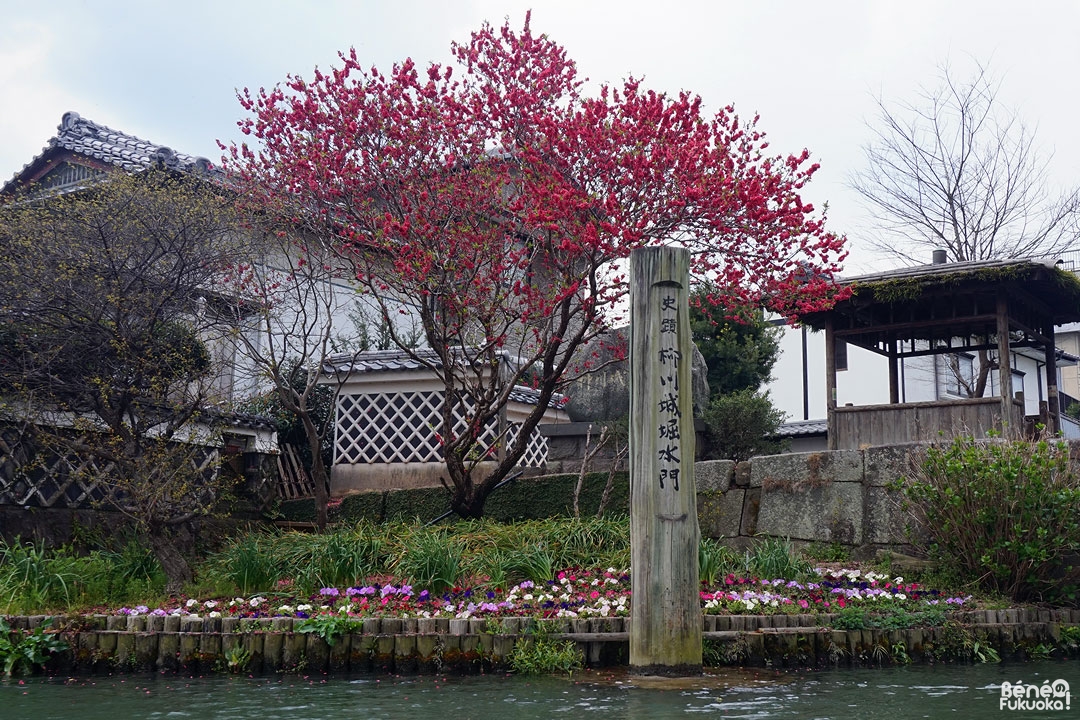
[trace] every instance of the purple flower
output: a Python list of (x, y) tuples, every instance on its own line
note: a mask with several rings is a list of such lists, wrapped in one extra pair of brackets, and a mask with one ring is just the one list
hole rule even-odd
[(428, 600), (430, 596), (428, 590), (423, 590), (418, 597), (419, 602), (424, 602)]
[(325, 587), (320, 589), (319, 594), (325, 597), (338, 597), (340, 594), (336, 587)]

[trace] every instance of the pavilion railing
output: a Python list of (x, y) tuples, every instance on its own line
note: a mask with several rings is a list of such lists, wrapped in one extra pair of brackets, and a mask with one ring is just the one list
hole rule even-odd
[(1001, 415), (1002, 402), (1000, 397), (979, 398), (916, 403), (837, 407), (829, 433), (835, 433), (835, 449), (858, 449), (870, 446), (936, 441), (962, 434), (970, 434), (980, 438), (993, 429), (1008, 434), (1020, 434), (1024, 427), (1024, 407), (1022, 402), (1014, 400), (1011, 406), (1012, 416), (1003, 423)]

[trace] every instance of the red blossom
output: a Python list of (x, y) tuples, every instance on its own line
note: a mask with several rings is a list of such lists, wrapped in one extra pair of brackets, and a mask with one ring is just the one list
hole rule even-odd
[[(476, 435), (506, 402), (508, 390), (496, 383), (529, 384), (539, 390), (542, 405), (590, 367), (574, 358), (575, 351), (618, 322), (629, 289), (621, 265), (635, 248), (664, 244), (681, 245), (691, 250), (693, 274), (715, 290), (709, 301), (730, 310), (764, 305), (791, 316), (825, 308), (841, 293), (832, 280), (846, 254), (844, 238), (825, 230), (825, 218), (798, 195), (817, 170), (808, 151), (772, 157), (757, 118), (744, 122), (730, 105), (706, 115), (699, 97), (686, 92), (668, 96), (648, 89), (632, 77), (619, 86), (602, 85), (590, 95), (564, 49), (545, 35), (531, 32), (528, 15), (523, 30), (485, 25), (465, 43), (452, 45), (457, 70), (435, 64), (420, 72), (410, 58), (384, 72), (363, 68), (355, 50), (340, 55), (340, 66), (307, 79), (291, 76), (276, 87), (238, 93), (248, 115), (238, 126), (256, 144), (227, 147), (224, 163), (254, 210), (278, 215), (328, 240), (387, 317), (398, 312), (397, 299), (414, 306), (426, 344), (442, 354), (432, 366), (452, 397), (463, 397), (464, 429), (449, 419), (437, 429), (452, 485), (465, 498), (474, 487), (470, 473)], [(489, 490), (517, 464), (544, 409), (539, 406), (479, 485)], [(506, 374), (486, 372), (502, 355), (520, 360)], [(470, 362), (455, 367), (451, 350), (468, 353)]]

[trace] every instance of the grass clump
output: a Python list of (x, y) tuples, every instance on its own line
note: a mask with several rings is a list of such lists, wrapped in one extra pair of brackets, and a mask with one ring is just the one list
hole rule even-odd
[(77, 555), (67, 546), (48, 551), (41, 542), (23, 542), (17, 537), (13, 542), (0, 541), (0, 610), (10, 614), (30, 613), (91, 605), (123, 603), (135, 599), (144, 600), (162, 595), (166, 578), (158, 562), (149, 549), (131, 539), (118, 550), (96, 550), (84, 555)]
[(607, 517), (603, 518), (535, 520), (506, 524), (485, 520), (471, 520), (436, 527), (415, 523), (362, 523), (317, 535), (293, 532), (275, 533), (257, 532), (236, 537), (200, 568), (201, 582), (226, 594), (234, 590), (245, 595), (272, 592), (285, 586), (295, 591), (313, 593), (324, 587), (345, 587), (362, 583), (365, 579), (392, 575), (420, 590), (439, 593), (464, 583), (502, 588), (526, 580), (541, 582), (552, 579), (558, 570), (570, 567), (603, 567), (628, 568), (630, 561), (628, 519)]
[(799, 553), (795, 551), (791, 542), (787, 539), (769, 537), (759, 540), (751, 550), (746, 551), (745, 564), (748, 573), (763, 579), (799, 579), (811, 577), (814, 569), (812, 564)]
[(554, 638), (549, 624), (541, 621), (531, 627), (527, 633), (515, 645), (508, 661), (513, 672), (524, 675), (564, 673), (569, 677), (584, 666), (584, 657), (574, 641)]

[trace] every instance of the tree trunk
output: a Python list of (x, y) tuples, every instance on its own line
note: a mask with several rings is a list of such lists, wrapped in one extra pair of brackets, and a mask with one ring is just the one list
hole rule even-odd
[(451, 509), (460, 517), (464, 519), (478, 519), (483, 516), (484, 508), (490, 489), (485, 482), (475, 486), (469, 477), (465, 476), (460, 484), (456, 483), (451, 491)]
[(972, 397), (979, 398), (985, 396), (985, 391), (991, 368), (991, 364), (988, 352), (984, 349), (979, 351), (979, 371), (975, 386), (972, 393)]
[(155, 556), (161, 565), (167, 578), (166, 591), (168, 595), (173, 596), (182, 592), (184, 585), (190, 583), (193, 579), (193, 573), (189, 564), (175, 545), (171, 528), (166, 526), (154, 525), (149, 529), (148, 538)]
[(312, 480), (314, 485), (317, 529), (320, 533), (324, 531), (328, 520), (329, 480), (327, 469), (322, 456), (322, 439), (314, 422), (309, 412), (300, 413), (300, 418), (304, 428), (312, 458)]

